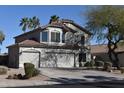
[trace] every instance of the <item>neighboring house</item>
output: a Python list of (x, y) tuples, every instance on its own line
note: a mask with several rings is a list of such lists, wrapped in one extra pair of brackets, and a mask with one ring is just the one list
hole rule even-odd
[[(95, 56), (96, 58), (96, 60), (107, 62), (111, 62), (110, 61), (108, 54), (107, 55), (108, 50), (107, 45), (103, 44), (104, 45), (91, 45), (91, 52), (92, 56)], [(118, 54), (120, 67), (121, 65), (123, 68), (124, 64), (124, 45), (122, 45), (118, 46), (119, 47), (115, 50)]]
[[(91, 33), (82, 27), (71, 20), (63, 19), (64, 20), (59, 20), (59, 22), (54, 22), (50, 24), (43, 26), (40, 27), (31, 31), (24, 33), (15, 37), (15, 44), (8, 46), (9, 62), (9, 67), (23, 67), (23, 64), (27, 62), (32, 63), (36, 66), (34, 67), (79, 67), (79, 61), (83, 62), (84, 61), (90, 61), (91, 59), (90, 50), (88, 46), (89, 46), (89, 39), (91, 35)], [(79, 46), (80, 44), (72, 44), (68, 42), (67, 43), (68, 34), (70, 33), (72, 34), (77, 33), (82, 34), (81, 39), (80, 37), (81, 43), (81, 46)], [(71, 41), (70, 39), (69, 41)]]

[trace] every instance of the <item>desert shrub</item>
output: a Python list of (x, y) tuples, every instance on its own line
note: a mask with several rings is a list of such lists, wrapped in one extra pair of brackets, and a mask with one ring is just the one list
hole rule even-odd
[(26, 78), (31, 78), (33, 76), (34, 72), (34, 64), (28, 63), (24, 63), (24, 67)]
[(103, 67), (104, 66), (104, 62), (102, 61), (96, 61), (95, 64), (95, 66), (99, 67)]
[(0, 75), (7, 74), (8, 68), (3, 66), (0, 66)]
[(124, 72), (124, 67), (121, 67), (120, 70), (123, 75)]
[(102, 68), (106, 71), (109, 71), (110, 72), (112, 67), (112, 63), (108, 62), (105, 62), (104, 64), (104, 68)]
[(40, 71), (39, 70), (35, 68), (33, 74), (33, 76), (36, 76), (40, 74)]
[(13, 79), (13, 76), (11, 75), (7, 75), (9, 76), (5, 79)]

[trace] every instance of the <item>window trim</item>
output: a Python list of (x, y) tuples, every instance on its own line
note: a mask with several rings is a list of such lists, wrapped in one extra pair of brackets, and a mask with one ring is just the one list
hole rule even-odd
[[(51, 32), (51, 42), (61, 43), (59, 42), (61, 42), (60, 38), (61, 40), (60, 36), (61, 36), (60, 32)], [(55, 41), (52, 41), (52, 33), (56, 34), (55, 35)], [(57, 41), (57, 34), (59, 34), (59, 41)]]
[[(48, 31), (44, 31), (42, 32), (40, 33), (42, 33), (41, 37), (41, 41), (44, 42), (48, 42), (49, 40), (49, 32)], [(43, 41), (43, 33), (44, 32), (48, 33), (47, 34), (47, 41)]]

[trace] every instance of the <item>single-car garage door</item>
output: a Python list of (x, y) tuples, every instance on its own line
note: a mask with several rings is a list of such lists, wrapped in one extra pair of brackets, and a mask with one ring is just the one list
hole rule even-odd
[(39, 66), (39, 53), (37, 52), (22, 52), (20, 56), (19, 68), (20, 67), (24, 67), (24, 63), (30, 63), (34, 64), (36, 68)]

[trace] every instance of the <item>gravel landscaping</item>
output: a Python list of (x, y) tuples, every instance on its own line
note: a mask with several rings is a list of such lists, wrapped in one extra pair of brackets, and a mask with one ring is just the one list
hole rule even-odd
[(0, 87), (14, 87), (29, 86), (34, 86), (43, 85), (52, 84), (52, 82), (49, 83), (47, 80), (51, 79), (50, 78), (44, 75), (40, 75), (33, 77), (29, 79), (23, 80), (10, 79), (6, 79), (8, 75), (19, 74), (20, 74), (24, 75), (25, 73), (24, 74), (24, 69), (20, 68), (21, 69), (14, 69), (10, 68), (12, 69), (9, 68), (7, 74), (3, 75), (0, 75)]

